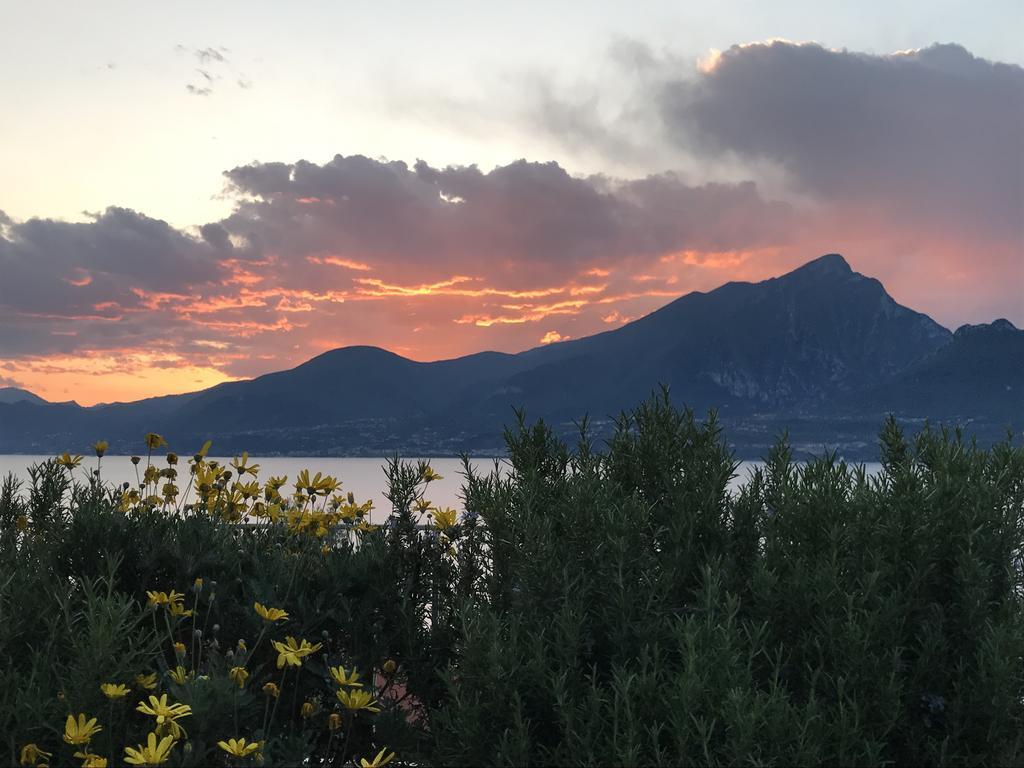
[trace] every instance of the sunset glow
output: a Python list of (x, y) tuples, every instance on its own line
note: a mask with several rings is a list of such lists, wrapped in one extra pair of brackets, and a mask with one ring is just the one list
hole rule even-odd
[[(484, 61), (498, 34), (491, 26), (473, 28), (480, 70), (441, 50), (431, 62), (448, 72), (445, 89), (429, 83), (401, 56), (394, 78), (371, 69), (374, 52), (355, 36), (343, 83), (322, 68), (298, 68), (238, 39), (211, 62), (206, 43), (191, 45), (147, 27), (145, 51), (110, 41), (110, 57), (81, 65), (97, 102), (87, 103), (69, 72), (51, 72), (46, 84), (77, 104), (82, 117), (72, 132), (43, 119), (49, 104), (17, 91), (0, 131), (0, 367), (0, 386), (22, 386), (48, 399), (88, 404), (189, 391), (285, 369), (335, 347), (373, 344), (423, 362), (488, 350), (512, 352), (594, 334), (632, 321), (687, 293), (773, 277), (827, 252), (842, 252), (854, 269), (881, 280), (896, 299), (950, 327), (1002, 317), (1024, 324), (1024, 160), (1024, 70), (1015, 46), (952, 15), (920, 20), (920, 32), (889, 39), (853, 20), (815, 26), (798, 13), (787, 19), (793, 38), (780, 38), (774, 25), (751, 17), (721, 39), (702, 33), (685, 40), (661, 40), (658, 29), (701, 29), (727, 13), (664, 6), (672, 24), (653, 25), (608, 8), (629, 39), (587, 26), (593, 14), (568, 14), (579, 30), (565, 39), (528, 42), (497, 71)], [(396, 28), (394, 49), (412, 50), (423, 42)], [(14, 46), (0, 54), (9, 71), (21, 71)], [(228, 20), (216, 16), (209, 27), (229, 36)], [(531, 36), (511, 12), (502, 24)], [(553, 75), (533, 74), (532, 61), (543, 61)], [(550, 58), (563, 43), (579, 55)], [(862, 101), (834, 100), (836, 93), (858, 93)], [(152, 124), (132, 122), (143, 107)], [(964, 32), (969, 41), (936, 44)], [(442, 41), (448, 32), (424, 18)], [(31, 162), (17, 153), (39, 146)], [(144, 70), (153, 93), (138, 85)], [(326, 104), (351, 97), (345, 109)], [(20, 10), (10, 23), (32, 20)], [(34, 125), (43, 138), (26, 141)], [(96, 146), (92, 159), (77, 148)]]

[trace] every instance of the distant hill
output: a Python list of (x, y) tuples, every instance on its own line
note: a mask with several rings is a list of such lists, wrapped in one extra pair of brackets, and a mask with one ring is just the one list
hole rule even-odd
[(0, 403), (6, 404), (20, 402), (25, 402), (39, 404), (47, 404), (46, 400), (24, 389), (13, 387), (0, 387)]
[(1004, 318), (987, 324), (961, 326), (953, 335), (951, 342), (941, 347), (882, 386), (865, 393), (863, 400), (877, 406), (904, 412), (914, 412), (940, 419), (968, 422), (984, 416), (1019, 425), (1024, 414), (1024, 333)]
[(782, 276), (757, 283), (730, 282), (713, 291), (689, 293), (644, 317), (608, 332), (512, 354), (490, 352), (423, 364), (374, 347), (348, 347), (327, 352), (293, 369), (185, 395), (85, 408), (75, 404), (0, 403), (0, 452), (79, 450), (101, 436), (117, 451), (136, 452), (145, 431), (160, 431), (184, 454), (211, 436), (218, 450), (309, 455), (453, 454), (463, 450), (488, 454), (502, 451), (501, 427), (512, 420), (512, 406), (525, 408), (529, 419), (542, 417), (568, 435), (575, 420), (589, 413), (599, 433), (609, 428), (611, 417), (642, 400), (661, 382), (670, 386), (674, 399), (699, 411), (716, 408), (740, 458), (760, 457), (780, 430), (788, 428), (797, 447), (811, 452), (832, 445), (851, 457), (874, 458), (875, 436), (885, 412), (894, 411), (908, 420), (956, 419), (994, 436), (1021, 422), (1024, 379), (1021, 332), (1003, 319), (986, 326), (966, 326), (953, 334), (927, 316), (897, 304), (878, 281), (853, 271), (840, 254), (828, 254)]

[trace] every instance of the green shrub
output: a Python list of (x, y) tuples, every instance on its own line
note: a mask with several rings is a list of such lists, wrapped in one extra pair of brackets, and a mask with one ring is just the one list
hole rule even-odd
[[(135, 707), (157, 693), (192, 707), (168, 759), (170, 765), (263, 764), (348, 765), (396, 750), (398, 762), (423, 765), (938, 764), (1015, 764), (1024, 757), (1024, 567), (1024, 451), (1009, 440), (984, 451), (956, 432), (927, 430), (908, 441), (891, 419), (880, 435), (882, 471), (873, 477), (829, 454), (805, 464), (795, 463), (783, 438), (736, 493), (728, 485), (737, 468), (713, 415), (704, 423), (672, 406), (664, 392), (623, 417), (604, 449), (592, 444), (585, 421), (571, 450), (542, 423), (508, 429), (506, 470), (479, 474), (465, 460), (464, 511), (459, 518), (428, 503), (430, 468), (393, 459), (387, 467), (391, 516), (380, 529), (362, 522), (365, 508), (306, 477), (284, 498), (268, 483), (244, 490), (246, 482), (196, 456), (180, 492), (172, 463), (137, 492), (71, 483), (68, 468), (54, 461), (34, 467), (26, 489), (9, 478), (0, 489), (0, 749), (15, 764), (29, 742), (53, 754), (52, 764), (82, 765), (63, 738), (66, 716), (86, 713), (101, 725), (88, 750), (121, 765), (125, 747), (143, 744), (156, 722)], [(330, 667), (354, 668), (381, 711), (347, 711), (336, 692), (360, 690), (332, 679)], [(296, 667), (277, 668), (278, 643), (287, 635), (320, 646)], [(217, 743), (239, 736), (258, 743), (257, 754), (231, 758)], [(253, 609), (254, 602), (288, 611), (287, 621), (267, 621)], [(106, 682), (135, 687), (125, 699), (109, 700), (99, 687)], [(146, 594), (182, 592), (175, 611)], [(156, 672), (155, 690), (140, 690), (135, 677)], [(249, 675), (240, 686), (230, 670), (241, 665)], [(256, 526), (238, 525), (247, 514), (260, 516)], [(263, 692), (269, 682), (281, 688), (278, 699)]]

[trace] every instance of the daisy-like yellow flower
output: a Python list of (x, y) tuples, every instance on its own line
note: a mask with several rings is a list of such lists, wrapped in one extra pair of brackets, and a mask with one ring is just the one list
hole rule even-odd
[(180, 657), (186, 655), (186, 647), (183, 643), (179, 642), (175, 642), (173, 648), (175, 652), (176, 656)]
[(348, 675), (342, 665), (337, 667), (330, 667), (329, 671), (332, 677), (339, 686), (347, 686), (357, 688), (362, 688), (363, 684), (359, 682), (360, 676), (354, 667)]
[(264, 685), (262, 689), (267, 696), (277, 699), (280, 695), (280, 689), (274, 682), (269, 682)]
[(144, 438), (147, 448), (151, 450), (155, 450), (161, 447), (168, 445), (165, 439), (157, 433), (147, 433)]
[(74, 746), (78, 746), (88, 744), (92, 737), (103, 728), (97, 724), (97, 718), (87, 719), (86, 714), (79, 714), (77, 720), (73, 716), (69, 714), (66, 721), (65, 730), (63, 738), (65, 742)]
[(310, 701), (305, 701), (302, 705), (300, 709), (300, 715), (303, 719), (307, 719), (313, 715), (315, 711), (315, 705)]
[(160, 591), (150, 591), (146, 590), (147, 600), (147, 604), (151, 607), (155, 607), (168, 604), (169, 600), (167, 593)]
[(240, 689), (244, 687), (246, 681), (249, 675), (248, 671), (243, 667), (237, 666), (230, 669), (229, 673), (229, 677), (233, 682), (237, 684)]
[(37, 762), (41, 761), (45, 762), (47, 758), (51, 757), (52, 753), (47, 752), (38, 747), (35, 743), (28, 743), (22, 747), (20, 755), (20, 766), (35, 766)]
[(356, 712), (364, 710), (375, 713), (379, 713), (380, 709), (377, 705), (378, 703), (369, 692), (356, 689), (350, 691), (343, 688), (336, 691), (336, 696), (340, 703), (347, 709), (352, 712)]
[(168, 608), (170, 615), (178, 617), (187, 618), (193, 616), (193, 610), (184, 608), (184, 604), (180, 602), (168, 602)]
[(170, 736), (177, 741), (181, 739), (187, 735), (184, 728), (179, 725), (175, 720), (166, 720), (165, 722), (156, 726), (155, 733), (160, 737)]
[(170, 752), (176, 742), (173, 736), (166, 736), (158, 741), (157, 733), (150, 733), (147, 738), (146, 746), (140, 745), (136, 748), (125, 747), (125, 762), (130, 765), (151, 766), (156, 766), (164, 764), (170, 756)]
[(443, 479), (443, 476), (437, 473), (427, 464), (421, 472), (421, 480), (428, 483), (434, 481)]
[(75, 752), (74, 757), (84, 760), (83, 761), (81, 768), (107, 768), (108, 764), (107, 758), (88, 752)]
[(174, 720), (192, 715), (191, 706), (184, 704), (175, 704), (169, 703), (167, 694), (163, 694), (158, 698), (152, 695), (149, 696), (148, 703), (140, 701), (135, 710), (155, 717), (158, 725), (168, 720)]
[(368, 761), (364, 758), (360, 758), (360, 768), (381, 768), (391, 762), (395, 756), (394, 752), (387, 754), (387, 748), (383, 747), (380, 751), (373, 759), (372, 761)]
[(123, 684), (103, 683), (100, 687), (103, 694), (109, 699), (114, 700), (124, 698), (131, 690)]
[(277, 662), (277, 668), (280, 669), (286, 665), (298, 667), (302, 665), (302, 659), (318, 650), (322, 647), (322, 642), (311, 646), (308, 641), (304, 639), (299, 642), (292, 636), (286, 636), (286, 641), (282, 643), (278, 641), (273, 641), (274, 648), (278, 651), (279, 655)]
[(439, 530), (446, 530), (454, 526), (457, 520), (457, 512), (450, 508), (439, 509), (435, 509), (434, 518), (434, 526)]
[(247, 743), (245, 738), (236, 739), (232, 738), (225, 741), (219, 741), (217, 745), (224, 751), (231, 755), (238, 757), (245, 757), (258, 751), (260, 747), (259, 742), (251, 742)]
[(249, 457), (247, 452), (243, 452), (242, 458), (235, 457), (230, 463), (236, 470), (240, 478), (246, 474), (251, 474), (254, 478), (258, 475), (260, 468), (260, 464), (248, 465), (248, 461)]
[(170, 678), (176, 683), (180, 685), (184, 685), (188, 676), (187, 671), (184, 667), (179, 665), (175, 669), (168, 672)]
[(108, 441), (101, 440), (93, 444), (93, 448), (97, 457), (102, 458), (105, 454), (109, 447)]
[(72, 456), (66, 452), (56, 458), (56, 463), (61, 466), (69, 470), (76, 468), (81, 464), (83, 457), (79, 455)]
[(383, 670), (385, 674), (390, 675), (394, 674), (397, 669), (397, 665), (395, 661), (391, 659), (389, 659), (384, 662), (383, 666)]
[(152, 673), (147, 675), (139, 674), (134, 679), (135, 686), (142, 690), (154, 690), (157, 686), (157, 673)]
[(203, 445), (199, 451), (193, 457), (196, 463), (203, 461), (208, 453), (209, 450), (212, 445), (212, 440), (207, 440)]
[(275, 608), (268, 608), (256, 601), (254, 608), (257, 614), (265, 621), (269, 622), (286, 621), (289, 617), (288, 613), (281, 609)]

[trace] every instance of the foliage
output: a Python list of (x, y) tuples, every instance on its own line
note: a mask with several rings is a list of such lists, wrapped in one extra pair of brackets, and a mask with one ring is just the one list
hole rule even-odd
[[(150, 434), (137, 488), (106, 488), (98, 471), (85, 483), (72, 482), (80, 457), (65, 456), (35, 467), (24, 490), (9, 477), (0, 493), (0, 751), (16, 764), (29, 743), (53, 754), (52, 764), (87, 765), (86, 752), (119, 765), (148, 739), (170, 736), (167, 764), (352, 765), (375, 760), (424, 765), (714, 764), (1015, 764), (1024, 759), (1024, 451), (1010, 440), (983, 451), (956, 432), (926, 429), (910, 441), (890, 418), (880, 436), (882, 471), (873, 476), (829, 453), (807, 464), (794, 463), (784, 437), (737, 492), (728, 489), (737, 468), (713, 415), (702, 423), (660, 394), (619, 419), (614, 437), (600, 450), (592, 444), (585, 421), (571, 450), (543, 422), (507, 429), (508, 466), (485, 475), (465, 461), (464, 511), (439, 510), (426, 499), (434, 470), (394, 458), (387, 466), (391, 514), (382, 527), (367, 524), (367, 506), (341, 494), (336, 479), (302, 473), (290, 494), (279, 477), (260, 482), (246, 455), (221, 468), (198, 451), (178, 478), (178, 459), (153, 461), (159, 437)], [(85, 714), (99, 725), (86, 750), (64, 742), (66, 717)], [(162, 725), (139, 706), (161, 694), (190, 712)], [(131, 687), (125, 698), (108, 698), (103, 683)], [(141, 689), (137, 676), (154, 673), (154, 691)]]

